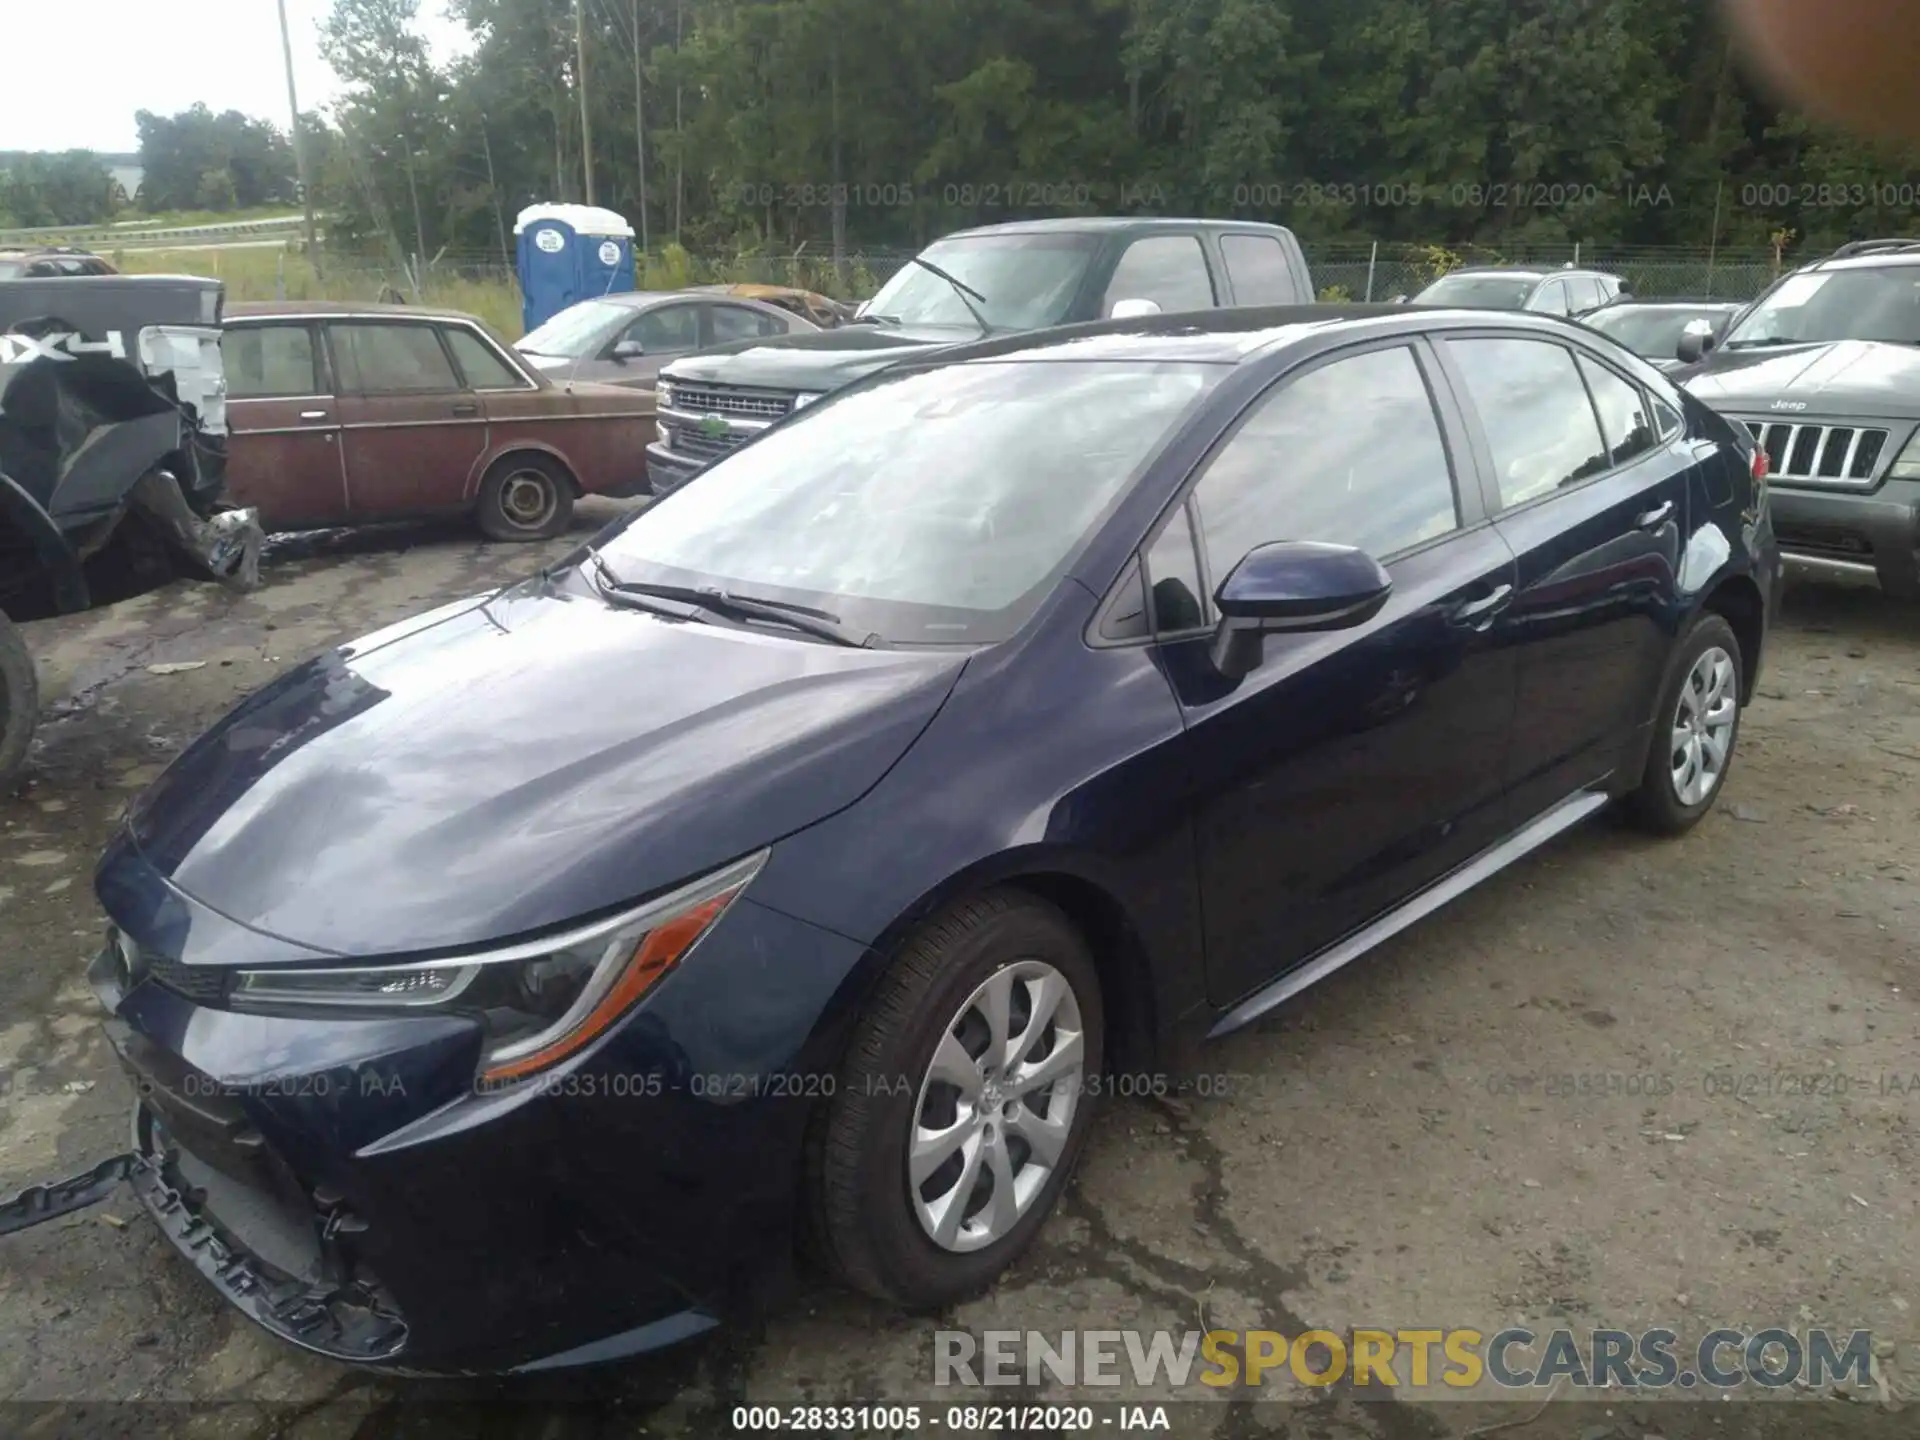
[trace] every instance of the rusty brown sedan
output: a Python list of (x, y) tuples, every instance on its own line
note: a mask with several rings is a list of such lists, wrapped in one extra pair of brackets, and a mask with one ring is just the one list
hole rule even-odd
[(493, 540), (538, 540), (565, 530), (577, 496), (646, 494), (645, 446), (652, 433), (655, 406), (652, 392), (548, 378), (532, 368), (476, 318), (456, 312), (412, 307), (279, 301), (229, 305), (222, 348), (229, 387), (228, 493), (236, 504), (257, 506), (268, 529), (291, 530), (465, 513)]

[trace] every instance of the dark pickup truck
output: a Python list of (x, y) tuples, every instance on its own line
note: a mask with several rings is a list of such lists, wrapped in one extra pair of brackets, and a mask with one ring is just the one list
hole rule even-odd
[(710, 463), (807, 403), (907, 357), (992, 334), (1022, 332), (1096, 319), (1235, 306), (1311, 303), (1316, 297), (1304, 255), (1293, 233), (1280, 227), (1249, 222), (1190, 219), (1076, 218), (1012, 223), (958, 232), (936, 242), (893, 276), (848, 325), (817, 333), (736, 342), (673, 362), (658, 382), (658, 440), (648, 448), (648, 475), (654, 494), (668, 493)]

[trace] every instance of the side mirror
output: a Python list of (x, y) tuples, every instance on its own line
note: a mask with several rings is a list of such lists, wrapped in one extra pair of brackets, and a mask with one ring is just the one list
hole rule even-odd
[(1119, 320), (1149, 316), (1161, 313), (1161, 307), (1154, 301), (1147, 299), (1123, 299), (1116, 302), (1111, 309), (1109, 318)]
[(617, 341), (611, 352), (611, 358), (617, 361), (624, 361), (643, 357), (645, 353), (644, 348), (638, 340), (628, 338)]
[(1714, 338), (1710, 327), (1704, 321), (1689, 322), (1676, 345), (1676, 358), (1683, 364), (1694, 364), (1713, 348)]
[(1236, 680), (1256, 669), (1262, 658), (1264, 636), (1271, 633), (1304, 633), (1345, 629), (1365, 623), (1379, 613), (1391, 593), (1392, 578), (1373, 557), (1354, 547), (1316, 542), (1277, 542), (1252, 549), (1221, 583), (1214, 598), (1221, 617), (1212, 648), (1213, 663), (1223, 676)]

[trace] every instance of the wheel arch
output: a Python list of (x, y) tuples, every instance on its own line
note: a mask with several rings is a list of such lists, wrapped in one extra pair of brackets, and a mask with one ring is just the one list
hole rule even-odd
[(548, 442), (537, 438), (517, 437), (487, 455), (477, 467), (470, 485), (470, 492), (466, 498), (469, 504), (477, 504), (486, 479), (505, 463), (523, 455), (537, 455), (549, 460), (558, 466), (576, 501), (585, 493), (573, 466), (562, 450)]
[(1747, 573), (1734, 573), (1724, 577), (1709, 590), (1700, 603), (1699, 612), (1719, 614), (1733, 630), (1741, 652), (1741, 699), (1743, 704), (1751, 703), (1756, 686), (1765, 634), (1765, 603), (1757, 582)]

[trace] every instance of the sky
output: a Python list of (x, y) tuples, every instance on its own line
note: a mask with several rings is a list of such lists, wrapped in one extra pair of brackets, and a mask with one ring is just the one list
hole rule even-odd
[[(126, 153), (137, 150), (136, 110), (173, 114), (203, 100), (215, 112), (232, 109), (269, 120), (284, 130), (290, 125), (276, 0), (83, 0), (78, 9), (57, 3), (26, 4), (23, 17), (5, 22), (4, 84), (0, 84), (0, 151), (85, 149)], [(317, 27), (332, 0), (286, 0), (301, 109), (321, 109), (334, 98), (339, 84), (320, 55)], [(443, 17), (443, 0), (422, 0), (420, 26), (440, 60), (464, 49), (465, 29)], [(1, 8), (20, 0), (0, 0)]]

